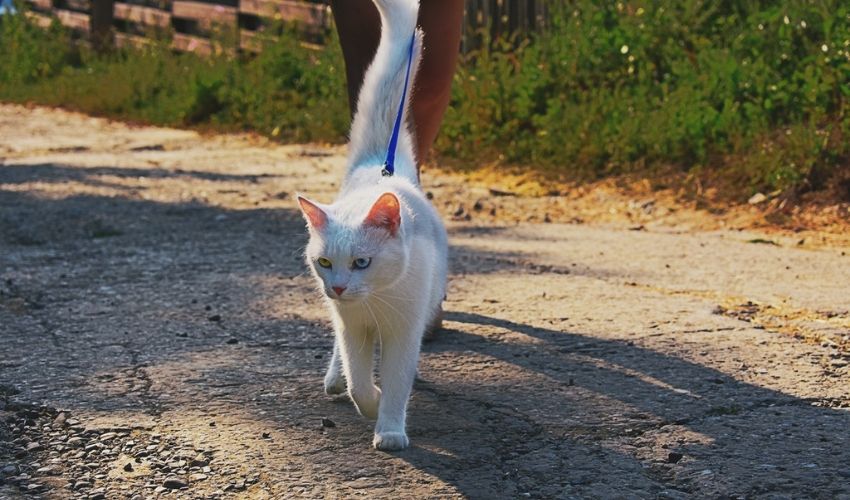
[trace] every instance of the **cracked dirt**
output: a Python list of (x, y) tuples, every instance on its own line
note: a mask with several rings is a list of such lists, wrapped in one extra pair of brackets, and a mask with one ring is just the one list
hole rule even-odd
[(580, 224), (574, 215), (548, 216), (552, 222), (499, 222), (499, 213), (510, 209), (542, 214), (539, 203), (429, 170), (424, 184), (447, 219), (452, 243), (452, 271), (444, 330), (424, 350), (408, 419), (412, 448), (391, 455), (370, 449), (372, 425), (357, 416), (350, 402), (322, 394), (322, 376), (331, 346), (330, 327), (300, 255), (307, 238), (292, 199), (297, 190), (326, 201), (334, 195), (343, 163), (343, 149), (313, 145), (278, 146), (247, 136), (201, 136), (193, 132), (126, 125), (57, 110), (0, 106), (0, 497), (89, 498), (414, 498), (425, 497), (514, 498), (850, 498), (850, 252), (841, 246), (800, 247), (795, 239), (744, 231), (694, 229), (646, 222), (638, 231), (628, 223)]

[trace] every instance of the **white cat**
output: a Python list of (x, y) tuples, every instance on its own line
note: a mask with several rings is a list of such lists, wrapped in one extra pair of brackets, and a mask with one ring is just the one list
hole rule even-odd
[[(310, 238), (306, 251), (306, 261), (322, 288), (333, 319), (335, 338), (332, 359), (324, 381), (327, 394), (340, 394), (346, 389), (361, 415), (377, 421), (372, 445), (381, 450), (399, 450), (410, 444), (405, 429), (406, 409), (416, 372), (423, 333), (439, 323), (446, 286), (448, 243), (443, 223), (419, 186), (412, 138), (405, 125), (400, 130), (394, 176), (382, 176), (384, 158), (402, 97), (412, 35), (414, 41), (412, 57), (412, 81), (421, 54), (422, 33), (416, 29), (418, 0), (374, 0), (382, 19), (382, 34), (375, 58), (365, 76), (352, 126), (348, 168), (340, 194), (333, 204), (324, 205), (299, 196), (298, 200), (308, 225)], [(374, 384), (374, 345), (380, 345), (380, 389)], [(408, 103), (406, 98), (403, 104), (407, 116)]]

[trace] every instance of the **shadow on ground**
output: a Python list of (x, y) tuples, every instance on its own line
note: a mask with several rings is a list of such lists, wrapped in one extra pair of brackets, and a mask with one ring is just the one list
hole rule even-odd
[[(17, 387), (23, 400), (68, 408), (81, 413), (118, 413), (158, 419), (169, 413), (172, 430), (194, 422), (188, 418), (227, 420), (245, 429), (246, 443), (218, 443), (224, 463), (230, 447), (253, 448), (259, 438), (265, 454), (246, 464), (264, 473), (259, 486), (274, 494), (291, 493), (296, 479), (310, 484), (305, 496), (363, 489), (379, 495), (396, 491), (459, 494), (476, 498), (511, 497), (741, 495), (783, 494), (830, 497), (848, 494), (847, 441), (835, 431), (850, 428), (848, 412), (813, 406), (814, 402), (741, 382), (728, 374), (627, 342), (513, 322), (508, 308), (500, 318), (466, 311), (449, 311), (444, 332), (424, 349), (423, 382), (418, 383), (410, 410), (411, 449), (390, 456), (369, 449), (370, 425), (355, 416), (350, 406), (321, 394), (321, 376), (330, 346), (330, 331), (309, 278), (304, 273), (301, 252), (306, 240), (300, 215), (293, 210), (234, 210), (197, 203), (163, 203), (121, 196), (72, 195), (53, 199), (10, 188), (23, 182), (82, 182), (109, 188), (94, 176), (163, 177), (161, 170), (92, 168), (45, 164), (0, 169), (0, 343), (0, 384)], [(458, 248), (454, 260), (458, 276), (505, 271), (527, 272), (526, 256)], [(332, 417), (335, 428), (316, 427), (320, 417)], [(274, 430), (278, 440), (269, 441), (264, 430)]]

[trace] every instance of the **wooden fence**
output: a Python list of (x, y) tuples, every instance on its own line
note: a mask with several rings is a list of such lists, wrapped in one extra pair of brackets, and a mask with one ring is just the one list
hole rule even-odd
[[(62, 24), (78, 34), (94, 39), (102, 33), (114, 33), (114, 42), (120, 46), (128, 44), (141, 45), (148, 43), (152, 34), (170, 34), (173, 49), (209, 54), (213, 51), (212, 34), (217, 33), (223, 37), (232, 37), (243, 50), (255, 51), (262, 47), (258, 37), (277, 22), (295, 23), (310, 41), (319, 41), (331, 24), (330, 10), (326, 3), (290, 0), (219, 0), (215, 2), (196, 0), (26, 0), (32, 10), (28, 14), (42, 25), (50, 25), (53, 16)], [(110, 15), (97, 16), (99, 4), (106, 4)]]
[[(49, 25), (53, 17), (79, 35), (90, 37), (94, 43), (114, 43), (120, 46), (129, 44), (140, 45), (148, 43), (152, 34), (170, 34), (174, 49), (209, 54), (214, 50), (211, 34), (215, 32), (238, 41), (239, 48), (256, 52), (262, 45), (258, 38), (277, 21), (297, 24), (308, 40), (321, 43), (323, 34), (331, 27), (331, 12), (326, 0), (36, 0), (24, 0), (31, 6), (28, 15), (44, 26)], [(527, 32), (541, 25), (545, 18), (545, 0), (467, 0), (466, 15), (467, 34), (464, 38), (463, 50), (468, 50), (480, 44), (481, 29), (488, 28), (493, 38), (515, 32)]]

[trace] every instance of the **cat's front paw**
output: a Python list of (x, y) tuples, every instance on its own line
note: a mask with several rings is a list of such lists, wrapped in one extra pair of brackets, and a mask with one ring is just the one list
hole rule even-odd
[(373, 445), (377, 450), (388, 451), (401, 450), (409, 446), (409, 440), (405, 432), (376, 432), (373, 439)]
[(375, 387), (372, 390), (364, 393), (351, 392), (350, 396), (360, 414), (365, 417), (371, 420), (377, 419), (381, 396), (381, 392), (379, 388)]
[(338, 373), (333, 373), (329, 372), (324, 379), (324, 389), (326, 394), (332, 396), (342, 394), (346, 391), (346, 383), (344, 377)]

